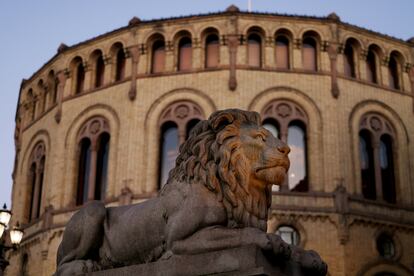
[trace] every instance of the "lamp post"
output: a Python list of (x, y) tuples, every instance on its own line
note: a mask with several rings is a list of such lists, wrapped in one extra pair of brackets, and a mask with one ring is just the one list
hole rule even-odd
[[(5, 258), (5, 252), (11, 249), (16, 250), (21, 241), (24, 233), (20, 228), (18, 223), (10, 230), (7, 229), (10, 220), (12, 215), (10, 210), (7, 210), (6, 204), (4, 204), (3, 208), (0, 212), (0, 276), (3, 276), (5, 268), (10, 264)], [(11, 246), (6, 246), (6, 235), (9, 231)]]

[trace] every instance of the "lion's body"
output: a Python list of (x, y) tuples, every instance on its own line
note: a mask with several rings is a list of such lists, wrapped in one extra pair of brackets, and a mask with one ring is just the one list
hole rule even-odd
[(290, 247), (273, 234), (266, 234), (268, 209), (271, 203), (271, 184), (281, 185), (289, 166), (288, 154), (290, 148), (274, 137), (260, 125), (260, 118), (257, 113), (231, 109), (214, 113), (208, 120), (198, 123), (191, 132), (189, 139), (181, 146), (175, 169), (170, 172), (169, 179), (156, 198), (134, 205), (106, 208), (102, 202), (91, 202), (74, 215), (67, 225), (58, 253), (58, 275), (71, 275), (75, 273), (93, 271), (107, 268), (155, 261), (162, 257), (167, 258), (172, 254), (191, 254), (250, 244), (254, 244), (265, 250), (273, 250), (273, 254), (290, 254)]

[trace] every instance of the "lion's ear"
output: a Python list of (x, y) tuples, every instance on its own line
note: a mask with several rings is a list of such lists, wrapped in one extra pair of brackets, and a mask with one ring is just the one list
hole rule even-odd
[(234, 117), (231, 113), (227, 112), (223, 112), (219, 111), (212, 114), (209, 121), (212, 128), (215, 132), (217, 132), (224, 128), (225, 126), (230, 124), (234, 121)]

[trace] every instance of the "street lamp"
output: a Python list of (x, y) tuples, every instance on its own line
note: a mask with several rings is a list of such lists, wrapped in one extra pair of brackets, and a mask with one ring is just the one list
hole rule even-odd
[(0, 212), (0, 276), (3, 276), (5, 268), (10, 264), (5, 258), (5, 252), (11, 249), (16, 250), (23, 237), (24, 232), (19, 226), (18, 221), (16, 225), (9, 231), (10, 239), (12, 245), (7, 247), (5, 239), (7, 232), (7, 227), (12, 215), (10, 210), (7, 210), (7, 206), (4, 204), (3, 208)]

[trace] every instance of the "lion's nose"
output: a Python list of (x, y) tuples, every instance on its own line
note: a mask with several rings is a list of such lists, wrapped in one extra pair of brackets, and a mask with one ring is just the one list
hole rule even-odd
[(277, 147), (278, 151), (287, 156), (288, 155), (290, 151), (290, 147), (285, 144), (283, 145), (281, 145)]

